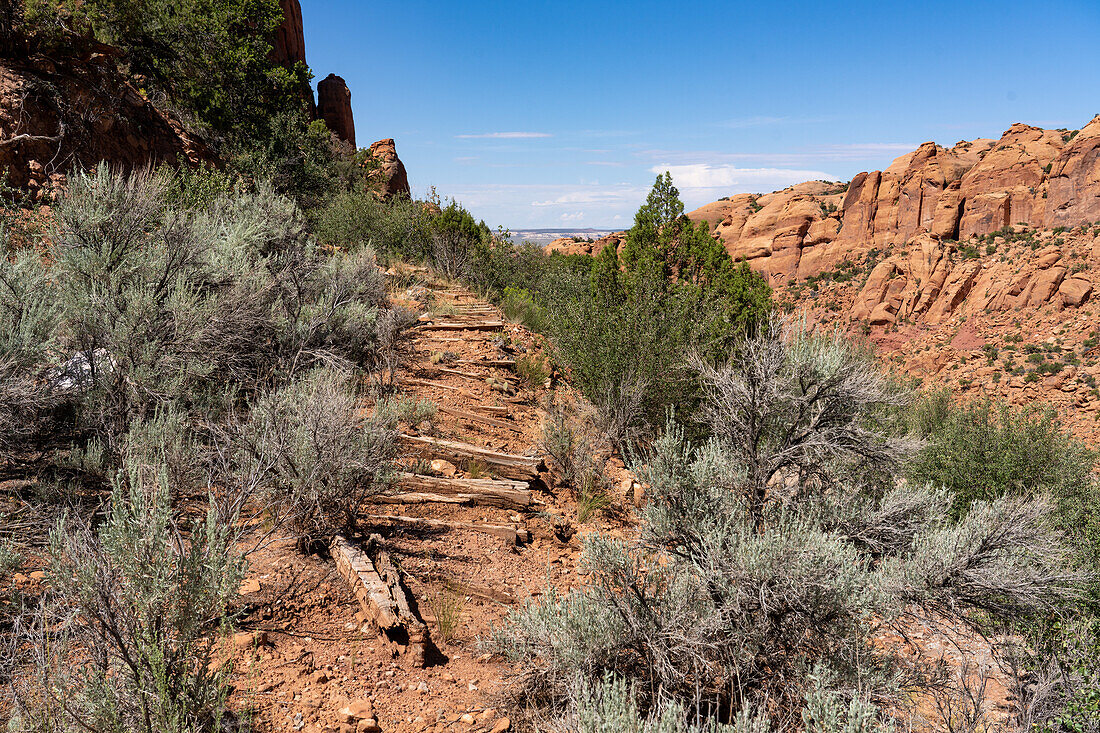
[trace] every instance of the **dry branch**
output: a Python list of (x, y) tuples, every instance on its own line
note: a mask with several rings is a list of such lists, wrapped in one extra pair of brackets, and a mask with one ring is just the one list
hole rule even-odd
[(431, 454), (450, 459), (481, 461), (497, 474), (505, 477), (524, 480), (536, 478), (539, 471), (545, 468), (543, 460), (538, 457), (514, 455), (491, 450), (470, 444), (422, 436), (414, 436), (403, 434), (401, 439), (406, 445)]
[(441, 528), (452, 530), (468, 530), (491, 535), (499, 538), (510, 544), (522, 544), (530, 541), (530, 533), (527, 529), (517, 527), (513, 525), (476, 522), (449, 521), (427, 518), (412, 517), (401, 515), (370, 515), (370, 519), (376, 521), (387, 521), (417, 527)]

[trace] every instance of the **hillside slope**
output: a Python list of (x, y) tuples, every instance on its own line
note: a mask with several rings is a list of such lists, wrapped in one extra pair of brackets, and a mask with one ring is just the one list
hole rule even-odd
[[(1100, 225), (1100, 145), (1100, 115), (1079, 131), (1046, 130), (1016, 123), (998, 140), (980, 139), (945, 148), (930, 142), (895, 160), (886, 170), (858, 174), (848, 185), (812, 180), (766, 195), (739, 194), (702, 206), (687, 216), (708, 223), (730, 253), (767, 276), (784, 311), (870, 339), (905, 375), (950, 386), (969, 396), (992, 395), (1015, 404), (1050, 402), (1081, 437), (1093, 443), (1100, 439), (1100, 350), (1096, 331), (1100, 326)], [(550, 250), (596, 254), (606, 245), (622, 248), (622, 232), (589, 243), (563, 239), (550, 245)]]

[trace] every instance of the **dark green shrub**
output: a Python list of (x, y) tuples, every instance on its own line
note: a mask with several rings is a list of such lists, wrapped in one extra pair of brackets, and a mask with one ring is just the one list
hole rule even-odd
[[(1076, 548), (1080, 563), (1092, 573), (1100, 574), (1100, 519), (1094, 509), (1100, 499), (1100, 484), (1092, 472), (1097, 455), (1063, 428), (1054, 409), (1050, 406), (1014, 408), (987, 400), (950, 409), (924, 428), (927, 442), (907, 466), (906, 472), (910, 481), (946, 487), (952, 494), (952, 515), (963, 516), (973, 502), (1007, 496), (1049, 496), (1056, 505), (1054, 519)], [(1091, 590), (1092, 603), (1100, 602), (1100, 588)]]
[(1070, 497), (1088, 484), (1095, 457), (1086, 447), (1063, 430), (1055, 411), (1049, 407), (1015, 408), (987, 401), (942, 410), (935, 419), (921, 425), (921, 435), (927, 439), (927, 445), (916, 454), (906, 470), (911, 481), (947, 487), (955, 497), (956, 511), (961, 512), (974, 500), (989, 499), (1006, 494), (1022, 495), (1049, 494), (1055, 497)]
[(329, 198), (324, 205), (311, 212), (312, 228), (321, 244), (349, 249), (367, 245), (384, 256), (396, 256), (411, 262), (423, 262), (430, 256), (430, 217), (423, 204), (403, 197), (383, 202), (366, 190), (356, 189), (338, 193)]

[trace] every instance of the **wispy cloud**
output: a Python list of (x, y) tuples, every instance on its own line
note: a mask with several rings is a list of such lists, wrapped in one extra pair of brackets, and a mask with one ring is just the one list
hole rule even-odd
[(825, 152), (833, 151), (844, 154), (870, 154), (904, 152), (915, 150), (920, 144), (914, 143), (899, 143), (865, 142), (859, 143), (832, 145), (824, 146), (821, 150)]
[(587, 188), (569, 191), (551, 199), (531, 201), (531, 206), (540, 207), (547, 207), (585, 205), (602, 205), (617, 204), (627, 201), (632, 201), (644, 195), (644, 189), (633, 187), (602, 187), (592, 186)]
[(716, 123), (721, 127), (732, 129), (745, 129), (750, 128), (782, 125), (813, 124), (829, 121), (835, 118), (821, 116), (809, 117), (775, 116), (757, 115), (726, 120)]
[(659, 174), (667, 171), (671, 173), (676, 186), (683, 189), (730, 188), (749, 188), (753, 190), (766, 190), (769, 186), (779, 188), (804, 181), (821, 179), (835, 180), (830, 174), (817, 170), (774, 168), (742, 168), (730, 165), (688, 164), (686, 165), (657, 165), (650, 168), (650, 172)]
[(757, 152), (734, 152), (710, 150), (688, 150), (646, 149), (635, 151), (633, 155), (640, 160), (667, 165), (685, 165), (702, 164), (715, 165), (752, 162), (761, 167), (810, 167), (833, 161), (880, 161), (884, 167), (889, 159), (916, 149), (918, 145), (914, 143), (892, 142), (862, 142), (858, 143), (828, 145), (779, 153)]
[(495, 132), (471, 134), (459, 134), (454, 137), (461, 139), (525, 139), (546, 138), (553, 137), (551, 133), (537, 132), (509, 131), (511, 132)]
[(590, 160), (592, 161), (584, 161), (585, 165), (595, 166), (616, 167), (622, 167), (626, 165), (625, 163), (616, 161)]
[(648, 191), (648, 186), (629, 182), (589, 183), (580, 182), (571, 184), (487, 184), (441, 185), (441, 190), (445, 190), (492, 226), (503, 225), (513, 229), (559, 226), (584, 221), (588, 227), (613, 226), (618, 222), (630, 219)]

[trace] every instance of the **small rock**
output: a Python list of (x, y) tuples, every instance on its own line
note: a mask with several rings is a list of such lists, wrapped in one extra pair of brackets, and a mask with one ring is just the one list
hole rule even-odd
[(469, 725), (475, 724), (476, 720), (473, 715), (469, 713), (464, 713), (460, 718), (460, 722)]
[(356, 733), (381, 733), (381, 728), (376, 719), (372, 718), (358, 720), (356, 727)]
[(235, 633), (232, 637), (232, 641), (233, 645), (239, 648), (246, 648), (252, 646), (263, 646), (267, 644), (267, 637), (266, 632), (262, 631), (249, 632), (248, 631)]
[(448, 478), (452, 478), (457, 474), (457, 470), (456, 466), (448, 461), (441, 459), (436, 459), (431, 461), (430, 466), (433, 473)]
[(504, 733), (510, 730), (511, 726), (510, 718), (506, 717), (502, 717), (496, 721), (488, 733)]
[(259, 593), (261, 589), (261, 585), (258, 579), (247, 579), (241, 583), (239, 587), (239, 595), (245, 595)]
[(349, 723), (354, 723), (361, 720), (374, 719), (373, 705), (370, 699), (366, 698), (361, 698), (350, 702), (338, 711), (338, 718), (344, 722)]

